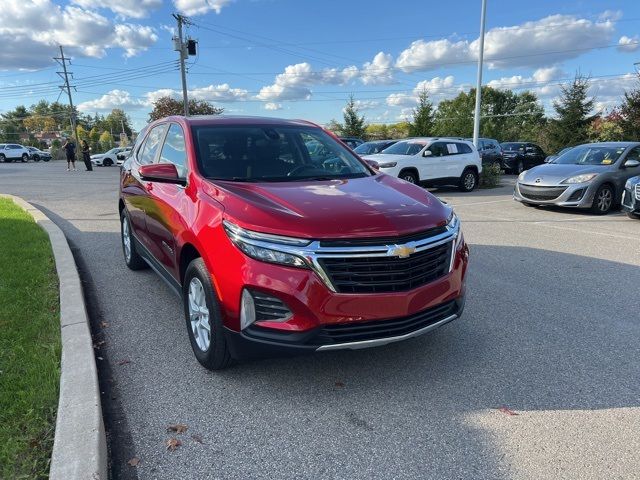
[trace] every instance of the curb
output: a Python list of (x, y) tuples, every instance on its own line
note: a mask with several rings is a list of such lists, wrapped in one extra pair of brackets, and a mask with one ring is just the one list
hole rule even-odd
[(80, 279), (74, 259), (66, 239), (61, 229), (39, 210), (19, 197), (5, 194), (0, 197), (8, 198), (31, 215), (39, 226), (49, 234), (59, 281), (60, 316), (62, 352), (61, 359), (60, 392), (56, 422), (55, 435), (49, 475), (50, 480), (107, 480), (107, 462), (108, 458), (99, 387), (91, 334)]

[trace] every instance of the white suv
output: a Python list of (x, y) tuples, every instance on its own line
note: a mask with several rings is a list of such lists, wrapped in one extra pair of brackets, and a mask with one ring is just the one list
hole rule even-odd
[(6, 162), (19, 161), (26, 162), (30, 159), (30, 154), (29, 150), (25, 147), (21, 145), (17, 144), (0, 144), (0, 162)]
[(479, 175), (482, 170), (482, 162), (476, 149), (471, 142), (459, 139), (445, 138), (412, 138), (400, 141), (389, 147), (378, 154), (364, 157), (367, 161), (377, 163), (380, 171), (400, 178), (415, 184), (424, 184), (428, 186), (443, 185), (457, 185), (463, 191), (470, 192), (478, 185)]

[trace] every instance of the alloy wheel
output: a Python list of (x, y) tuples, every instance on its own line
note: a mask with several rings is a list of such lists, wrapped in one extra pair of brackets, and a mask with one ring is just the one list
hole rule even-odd
[(129, 227), (129, 222), (125, 216), (123, 216), (122, 223), (122, 240), (124, 249), (125, 259), (128, 263), (131, 261), (131, 239)]
[(604, 188), (600, 190), (596, 200), (597, 207), (600, 212), (607, 212), (611, 208), (613, 197), (611, 190), (608, 188)]
[(193, 277), (189, 283), (188, 298), (189, 319), (190, 321), (194, 339), (198, 347), (201, 351), (205, 352), (209, 349), (211, 342), (211, 332), (209, 310), (206, 303), (206, 298), (204, 288), (199, 278)]
[(466, 190), (472, 191), (475, 186), (476, 181), (475, 176), (473, 173), (469, 172), (464, 178), (464, 186)]

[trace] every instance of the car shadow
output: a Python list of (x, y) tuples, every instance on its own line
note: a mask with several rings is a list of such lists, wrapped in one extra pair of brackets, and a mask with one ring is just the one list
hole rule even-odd
[[(399, 478), (511, 478), (494, 437), (468, 420), (475, 413), (507, 406), (515, 411), (592, 410), (640, 406), (640, 362), (633, 361), (640, 343), (640, 324), (632, 293), (640, 282), (639, 266), (538, 249), (472, 244), (465, 315), (428, 336), (369, 350), (330, 352), (292, 358), (274, 358), (241, 363), (225, 371), (209, 372), (198, 365), (190, 349), (180, 301), (153, 273), (127, 271), (121, 257), (119, 235), (114, 232), (81, 232), (72, 224), (43, 208), (70, 238), (90, 292), (91, 312), (110, 324), (100, 355), (108, 365), (99, 372), (108, 376), (116, 399), (103, 395), (105, 404), (117, 402), (117, 410), (104, 409), (110, 431), (113, 478), (134, 478), (125, 461), (147, 448), (163, 450), (165, 424), (178, 421), (189, 425), (189, 431), (205, 438), (202, 448), (183, 448), (179, 456), (157, 455), (153, 466), (161, 472), (185, 471), (183, 475), (203, 479), (208, 470), (188, 471), (184, 468), (214, 468), (222, 478), (244, 470), (246, 476), (283, 477), (283, 472), (298, 471), (301, 478), (323, 477), (364, 478), (391, 476)], [(113, 448), (124, 435), (125, 449)], [(136, 426), (130, 433), (126, 422)]]

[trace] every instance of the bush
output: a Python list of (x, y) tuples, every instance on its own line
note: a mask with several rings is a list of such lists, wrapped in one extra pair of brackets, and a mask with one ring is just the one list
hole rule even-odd
[(497, 164), (492, 164), (484, 166), (480, 176), (480, 188), (494, 188), (498, 186), (500, 182), (501, 172), (501, 167)]

